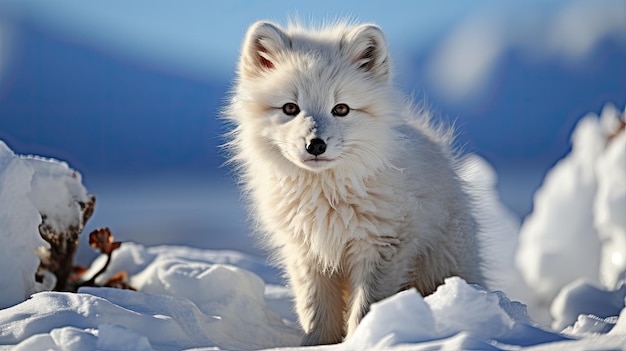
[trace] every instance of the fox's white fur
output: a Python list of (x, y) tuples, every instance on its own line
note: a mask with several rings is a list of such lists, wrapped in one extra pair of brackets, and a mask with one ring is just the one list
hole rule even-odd
[[(259, 230), (278, 262), (284, 269), (295, 294), (295, 304), (300, 322), (306, 334), (304, 345), (341, 342), (344, 336), (350, 337), (372, 303), (412, 286), (425, 295), (432, 293), (447, 277), (457, 275), (472, 283), (482, 283), (475, 221), (470, 212), (470, 201), (456, 172), (457, 162), (448, 129), (433, 127), (426, 114), (413, 109), (393, 87), (387, 45), (383, 34), (377, 26), (369, 24), (355, 26), (343, 23), (320, 29), (307, 29), (295, 24), (285, 29), (268, 22), (257, 22), (249, 28), (243, 44), (233, 96), (224, 114), (234, 125), (228, 146), (237, 165)], [(321, 154), (308, 151), (313, 139), (323, 140), (325, 148)], [(335, 113), (337, 104), (347, 104), (349, 113)]]

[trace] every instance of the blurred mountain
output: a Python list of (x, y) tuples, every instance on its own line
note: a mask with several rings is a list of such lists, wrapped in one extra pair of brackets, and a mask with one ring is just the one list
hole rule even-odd
[(173, 73), (132, 64), (107, 53), (77, 43), (65, 41), (29, 23), (21, 23), (19, 27), (17, 56), (3, 77), (0, 87), (0, 137), (19, 153), (33, 153), (66, 160), (74, 167), (88, 173), (116, 173), (151, 172), (170, 169), (184, 171), (194, 170), (204, 172), (215, 168), (223, 162), (218, 155), (221, 123), (216, 118), (229, 87), (229, 79), (226, 74), (211, 81), (196, 81), (179, 77)]
[(498, 166), (512, 166), (516, 164), (540, 164), (544, 169), (569, 151), (569, 137), (577, 121), (590, 111), (599, 114), (605, 104), (610, 103), (623, 110), (626, 105), (626, 47), (617, 45), (614, 40), (607, 39), (602, 41), (584, 61), (569, 65), (557, 60), (533, 60), (513, 49), (506, 50), (493, 70), (494, 80), (477, 99), (464, 101), (454, 100), (436, 88), (436, 83), (426, 77), (431, 76), (429, 71), (437, 43), (414, 54), (406, 67), (402, 67), (399, 82), (406, 90), (419, 92), (418, 97), (425, 99), (427, 104), (442, 118), (453, 121), (457, 128), (459, 142), (468, 151), (479, 153)]

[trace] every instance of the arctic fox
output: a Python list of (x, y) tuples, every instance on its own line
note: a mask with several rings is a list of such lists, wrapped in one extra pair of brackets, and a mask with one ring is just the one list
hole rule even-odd
[(273, 23), (257, 22), (249, 28), (243, 43), (233, 95), (224, 115), (234, 126), (227, 145), (238, 170), (262, 239), (282, 267), (295, 294), (295, 308), (305, 334), (304, 345), (337, 343), (350, 336), (373, 303), (413, 286), (423, 295), (431, 294), (449, 276), (459, 276), (472, 283), (482, 284), (476, 224), (470, 210), (470, 201), (456, 170), (457, 162), (449, 130), (432, 126), (426, 114), (415, 110), (393, 87), (390, 60), (384, 35), (377, 25), (341, 23), (318, 29), (308, 29), (296, 24), (284, 29)]

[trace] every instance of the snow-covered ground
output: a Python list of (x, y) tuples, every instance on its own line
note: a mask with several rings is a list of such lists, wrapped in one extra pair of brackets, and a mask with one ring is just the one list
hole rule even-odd
[[(319, 346), (319, 350), (391, 349), (396, 350), (515, 350), (522, 349), (577, 350), (626, 348), (626, 132), (616, 133), (625, 114), (608, 105), (599, 117), (591, 115), (581, 119), (572, 137), (572, 151), (547, 174), (544, 183), (535, 196), (533, 212), (522, 222), (502, 206), (494, 189), (497, 175), (485, 161), (474, 155), (467, 158), (463, 175), (474, 187), (479, 206), (476, 214), (484, 225), (490, 287), (473, 286), (456, 277), (449, 278), (434, 294), (424, 298), (411, 289), (375, 304), (352, 338), (339, 345)], [(302, 334), (292, 310), (290, 290), (281, 284), (279, 272), (255, 256), (243, 252), (175, 246), (150, 246), (127, 242), (113, 253), (113, 261), (99, 282), (122, 270), (128, 272), (128, 283), (139, 291), (85, 287), (76, 293), (43, 291), (47, 286), (34, 282), (39, 258), (33, 253), (45, 244), (37, 233), (43, 215), (71, 222), (81, 211), (71, 205), (87, 198), (79, 176), (61, 162), (16, 156), (4, 143), (0, 144), (0, 268), (0, 350), (152, 350), (217, 349), (240, 350), (282, 347), (297, 348)], [(106, 256), (98, 257), (84, 276), (90, 276), (106, 263)]]

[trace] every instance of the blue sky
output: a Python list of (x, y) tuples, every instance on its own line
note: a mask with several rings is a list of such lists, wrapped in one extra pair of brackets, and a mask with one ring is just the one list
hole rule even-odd
[(446, 1), (284, 1), (226, 1), (222, 2), (191, 0), (183, 2), (125, 1), (90, 2), (68, 0), (60, 2), (28, 1), (1, 3), (0, 8), (14, 18), (24, 18), (37, 23), (67, 39), (76, 41), (130, 59), (160, 65), (178, 66), (177, 70), (199, 77), (230, 67), (236, 59), (239, 46), (248, 25), (257, 20), (268, 19), (284, 24), (289, 17), (299, 17), (305, 22), (317, 23), (347, 17), (360, 21), (375, 22), (384, 28), (392, 47), (402, 51), (408, 48), (417, 49), (456, 26), (464, 19), (479, 13), (515, 12), (519, 9), (539, 7), (544, 11), (550, 11), (568, 2), (563, 0), (540, 1), (534, 0), (522, 2), (485, 0), (475, 1), (450, 0)]

